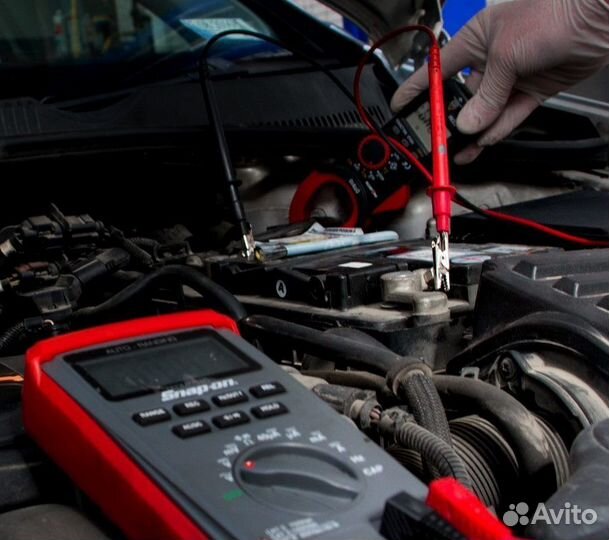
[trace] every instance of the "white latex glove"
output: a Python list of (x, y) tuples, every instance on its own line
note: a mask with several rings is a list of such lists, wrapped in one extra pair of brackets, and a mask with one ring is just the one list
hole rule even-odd
[[(465, 164), (474, 160), (486, 146), (494, 144), (507, 136), (519, 125), (546, 99), (590, 76), (609, 63), (609, 0), (516, 0), (487, 8), (470, 21), (442, 50), (443, 77), (450, 78), (466, 67), (473, 68), (467, 84), (474, 94), (459, 116), (457, 124), (460, 131), (467, 134), (481, 134), (477, 142), (455, 156), (455, 163)], [(409, 78), (397, 91), (392, 100), (392, 108), (397, 112), (428, 87), (427, 67), (424, 66)]]

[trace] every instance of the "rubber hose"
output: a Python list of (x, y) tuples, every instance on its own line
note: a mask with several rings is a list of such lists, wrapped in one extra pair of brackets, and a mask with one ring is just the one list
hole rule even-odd
[(466, 487), (471, 489), (471, 480), (464, 463), (453, 448), (447, 443), (436, 435), (430, 432), (426, 429), (412, 422), (404, 422), (395, 428), (394, 438), (396, 442), (405, 448), (414, 450), (420, 453), (424, 461), (429, 464), (436, 472), (434, 474), (440, 477), (451, 477), (456, 479)]
[(149, 248), (153, 249), (161, 245), (158, 241), (150, 238), (140, 237), (135, 237), (128, 239), (132, 242), (139, 247), (144, 248)]
[(325, 380), (330, 384), (335, 384), (344, 386), (376, 391), (381, 393), (386, 387), (385, 380), (383, 377), (364, 371), (350, 371), (328, 370), (307, 370), (302, 372), (303, 375), (320, 378)]
[[(346, 327), (333, 327), (323, 331), (325, 334), (338, 336), (367, 345), (378, 347), (385, 350), (389, 350), (384, 344), (368, 334), (360, 330)], [(327, 355), (320, 357), (308, 354), (303, 356), (303, 366), (311, 370), (323, 370), (330, 371), (335, 367), (331, 357)]]
[(389, 351), (391, 350), (384, 344), (377, 339), (363, 331), (357, 329), (346, 327), (334, 327), (325, 331), (324, 333), (343, 337), (363, 344), (377, 347)]
[[(507, 510), (507, 505), (514, 500), (520, 500), (518, 495), (519, 475), (516, 459), (507, 442), (490, 422), (475, 416), (470, 416), (451, 421), (450, 423), (453, 447), (465, 465), (470, 477), (473, 491), (488, 507), (492, 507), (497, 511)], [(405, 467), (424, 481), (429, 481), (420, 453), (394, 444), (387, 448), (387, 452)]]
[(121, 242), (121, 247), (131, 255), (135, 259), (140, 261), (142, 265), (149, 268), (154, 265), (154, 259), (149, 253), (129, 239), (123, 238)]
[(527, 537), (542, 540), (607, 540), (609, 528), (609, 501), (607, 495), (609, 491), (609, 419), (597, 423), (581, 432), (574, 441), (570, 451), (570, 461), (572, 471), (567, 483), (545, 502), (546, 514), (558, 514), (566, 508), (577, 508), (595, 512), (595, 520), (566, 527), (564, 520), (560, 525), (541, 519), (525, 530)]
[(439, 392), (451, 401), (455, 399), (465, 403), (472, 411), (496, 425), (507, 439), (517, 455), (519, 463), (530, 482), (538, 491), (537, 496), (543, 500), (556, 489), (556, 476), (555, 467), (546, 434), (533, 414), (516, 399), (499, 388), (480, 380), (462, 377), (437, 375), (433, 377), (433, 381)]
[(401, 356), (387, 349), (362, 343), (345, 337), (330, 334), (305, 326), (280, 319), (263, 315), (254, 315), (247, 317), (241, 324), (258, 336), (267, 337), (275, 341), (279, 340), (298, 350), (324, 358), (331, 357), (335, 362), (343, 367), (352, 366), (383, 375), (401, 364), (405, 365), (419, 363), (418, 359)]
[(556, 471), (556, 475), (557, 488), (562, 487), (568, 480), (570, 476), (569, 452), (563, 440), (551, 424), (547, 422), (542, 418), (536, 417), (540, 425), (546, 434)]
[(111, 228), (110, 233), (113, 239), (116, 240), (120, 247), (126, 251), (129, 255), (146, 267), (151, 267), (154, 263), (153, 257), (147, 252), (131, 240), (125, 237), (123, 233), (119, 229)]
[[(361, 338), (353, 339), (263, 315), (253, 315), (242, 321), (245, 326), (259, 334), (282, 339), (291, 346), (297, 347), (310, 354), (325, 358), (331, 357), (337, 364), (341, 364), (345, 367), (350, 365), (380, 374), (385, 375), (391, 371), (397, 373), (396, 381), (403, 381), (404, 394), (417, 419), (421, 419), (422, 425), (450, 444), (450, 432), (447, 419), (439, 396), (435, 387), (427, 374), (417, 369), (408, 370), (409, 367), (418, 366), (422, 364), (418, 359), (398, 355), (385, 347), (364, 342)], [(403, 368), (404, 376), (399, 375)]]
[(361, 390), (337, 385), (323, 384), (319, 384), (312, 389), (314, 394), (334, 408), (338, 412), (342, 414), (346, 414), (348, 408), (354, 400), (360, 398), (365, 400), (368, 396), (366, 392)]
[(426, 373), (414, 371), (402, 378), (398, 377), (397, 381), (399, 385), (399, 397), (403, 396), (410, 407), (415, 418), (418, 424), (436, 435), (448, 444), (452, 444), (449, 425), (445, 410), (438, 392), (431, 378)]
[[(542, 342), (550, 343), (581, 358), (609, 358), (609, 339), (605, 334), (582, 318), (566, 313), (544, 311), (530, 314), (504, 326), (489, 332), (478, 339), (457, 355), (449, 362), (446, 369), (449, 374), (458, 375), (465, 366), (479, 366), (489, 359), (496, 358), (501, 351), (506, 351), (516, 347), (521, 349), (527, 345), (536, 345)], [(598, 369), (603, 377), (609, 376), (608, 362), (601, 361)]]
[[(437, 435), (448, 443), (452, 444), (448, 420), (440, 397), (429, 375), (421, 371), (412, 371), (401, 378), (399, 374), (396, 378), (399, 390), (398, 398), (403, 398), (411, 408), (417, 423)], [(334, 328), (325, 332), (352, 339), (360, 343), (374, 346), (390, 351), (385, 345), (371, 336), (361, 331), (347, 328)], [(349, 384), (336, 380), (337, 384)]]
[(166, 279), (172, 278), (190, 287), (200, 294), (211, 300), (215, 308), (238, 321), (244, 319), (247, 315), (245, 308), (228, 290), (210, 280), (199, 271), (183, 265), (168, 265), (144, 276), (101, 304), (94, 306), (80, 309), (74, 313), (74, 318), (81, 318), (101, 315), (118, 308), (122, 306), (147, 289)]
[(0, 353), (4, 351), (8, 348), (16, 343), (24, 336), (26, 332), (26, 328), (24, 322), (19, 322), (14, 325), (5, 331), (0, 337)]

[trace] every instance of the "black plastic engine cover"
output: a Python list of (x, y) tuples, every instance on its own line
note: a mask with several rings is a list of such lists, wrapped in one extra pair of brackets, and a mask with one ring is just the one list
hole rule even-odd
[(585, 320), (605, 334), (609, 333), (609, 249), (563, 252), (551, 252), (491, 260), (485, 263), (482, 273), (475, 312), (474, 333), (478, 336), (532, 313), (550, 311), (567, 313)]

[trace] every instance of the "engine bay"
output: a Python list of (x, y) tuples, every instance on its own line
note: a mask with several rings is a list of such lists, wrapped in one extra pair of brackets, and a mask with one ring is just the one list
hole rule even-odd
[[(239, 319), (243, 335), (312, 392), (348, 418), (406, 468), (426, 483), (445, 473), (429, 468), (424, 456), (392, 435), (398, 421), (437, 430), (435, 414), (445, 417), (453, 452), (464, 467), (467, 484), (486, 506), (502, 516), (514, 501), (540, 502), (558, 500), (566, 489), (571, 501), (580, 488), (585, 500), (585, 463), (572, 470), (578, 458), (568, 452), (580, 434), (607, 417), (607, 292), (605, 288), (609, 261), (608, 250), (565, 251), (561, 248), (502, 244), (455, 244), (453, 250), (453, 286), (448, 294), (429, 289), (431, 259), (427, 242), (396, 240), (262, 263), (247, 263), (238, 255), (196, 253), (188, 239), (132, 236), (85, 215), (67, 217), (55, 206), (47, 215), (36, 216), (3, 231), (2, 436), (3, 511), (42, 503), (85, 504), (71, 482), (25, 437), (20, 416), (20, 392), (23, 370), (23, 351), (36, 342), (55, 335), (140, 316), (211, 307)], [(430, 404), (424, 391), (418, 408), (403, 375), (392, 373), (403, 359), (419, 359), (423, 379), (433, 383), (441, 402)], [(223, 287), (234, 293), (246, 315), (232, 309), (217, 291)], [(289, 234), (312, 232), (310, 226), (291, 227)]]
[[(21, 414), (26, 351), (46, 340), (134, 319), (211, 309), (230, 318), (248, 347), (274, 364), (298, 391), (334, 409), (318, 430), (341, 417), (424, 487), (446, 477), (456, 479), (500, 519), (518, 506), (591, 509), (598, 519), (581, 527), (504, 520), (516, 537), (547, 539), (603, 538), (608, 526), (609, 436), (609, 250), (598, 247), (607, 240), (607, 145), (600, 126), (578, 113), (541, 109), (520, 133), (486, 153), (475, 165), (455, 173), (455, 183), (472, 211), (455, 217), (450, 252), (450, 288), (434, 285), (436, 263), (430, 243), (437, 233), (423, 177), (406, 166), (381, 137), (373, 138), (323, 69), (265, 76), (229, 73), (213, 79), (218, 106), (235, 166), (228, 192), (214, 130), (200, 130), (214, 115), (197, 82), (145, 86), (123, 95), (98, 96), (64, 103), (25, 101), (12, 104), (14, 122), (2, 128), (19, 132), (21, 140), (3, 146), (2, 175), (18, 179), (9, 186), (12, 203), (3, 210), (0, 234), (0, 493), (0, 530), (5, 538), (36, 538), (50, 521), (64, 539), (69, 529), (83, 539), (131, 537), (100, 509), (100, 505), (27, 434)], [(430, 157), (428, 101), (417, 102), (406, 120), (393, 118), (386, 101), (393, 86), (378, 67), (367, 66), (361, 83), (369, 116), (403, 141), (424, 161)], [(399, 499), (375, 509), (374, 526), (386, 538), (491, 538), (472, 535), (450, 536), (427, 523), (407, 533), (385, 525), (406, 515)], [(513, 223), (487, 220), (489, 206), (583, 240), (579, 244)], [(231, 193), (238, 193), (242, 213), (255, 232), (257, 257), (243, 257), (243, 235)], [(467, 97), (455, 80), (447, 115), (450, 123)], [(305, 539), (310, 532), (264, 530), (259, 539)], [(338, 514), (333, 486), (317, 497)], [(342, 67), (331, 74), (349, 85), (357, 71)], [(242, 454), (235, 467), (264, 462), (265, 456)], [(152, 383), (179, 394), (193, 382)], [(327, 538), (355, 538), (358, 532), (328, 528)], [(28, 177), (49, 179), (33, 189)], [(280, 489), (269, 504), (282, 506)], [(218, 529), (217, 538), (237, 538)], [(198, 383), (217, 376), (194, 376)]]

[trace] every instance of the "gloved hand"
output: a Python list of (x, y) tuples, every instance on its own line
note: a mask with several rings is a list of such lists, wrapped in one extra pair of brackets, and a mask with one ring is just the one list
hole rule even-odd
[[(590, 76), (609, 63), (609, 0), (515, 0), (484, 9), (444, 47), (442, 54), (444, 78), (450, 78), (466, 67), (473, 68), (467, 84), (474, 94), (459, 116), (457, 126), (465, 134), (481, 133), (478, 141), (455, 156), (455, 163), (465, 164), (475, 160), (485, 147), (496, 143), (508, 135), (530, 115), (544, 100)], [(392, 100), (392, 107), (396, 113), (429, 86), (426, 65), (408, 79), (398, 90)]]

